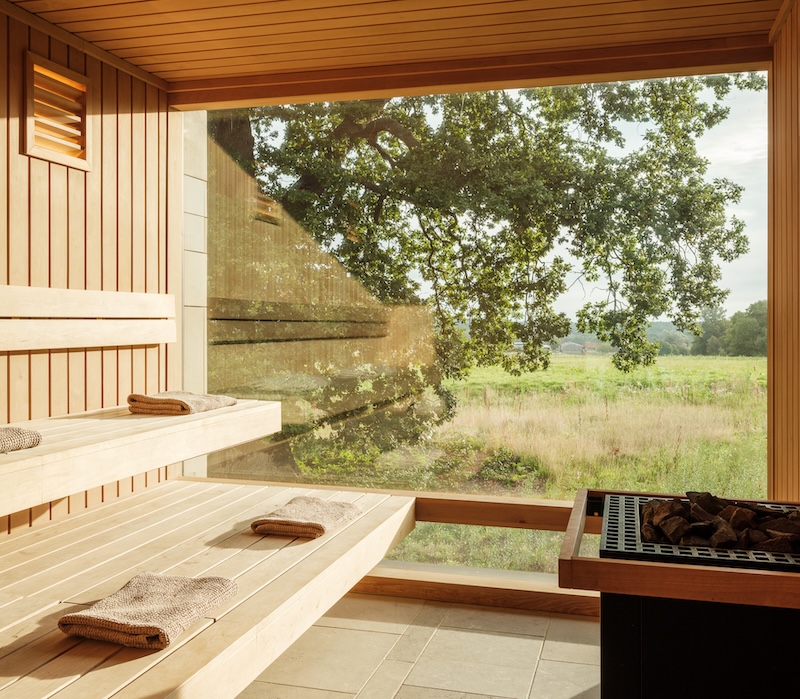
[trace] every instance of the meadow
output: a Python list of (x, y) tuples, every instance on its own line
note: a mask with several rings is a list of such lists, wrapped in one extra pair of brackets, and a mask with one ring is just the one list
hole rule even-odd
[[(762, 498), (766, 496), (767, 359), (763, 358), (677, 356), (659, 357), (656, 365), (625, 374), (613, 368), (609, 357), (555, 355), (549, 370), (514, 377), (497, 368), (475, 369), (467, 380), (446, 385), (459, 400), (454, 418), (428, 432), (418, 443), (371, 454), (348, 473), (333, 474), (340, 480), (359, 480), (371, 486), (502, 494), (572, 500), (578, 487), (670, 493), (704, 489), (725, 497)], [(555, 533), (422, 524), (392, 555), (400, 559), (523, 570), (553, 571), (561, 534)]]

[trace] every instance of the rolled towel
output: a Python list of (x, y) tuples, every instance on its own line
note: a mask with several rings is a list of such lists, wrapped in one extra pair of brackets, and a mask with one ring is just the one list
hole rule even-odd
[(0, 453), (4, 453), (12, 451), (30, 448), (37, 446), (42, 441), (42, 435), (37, 431), (16, 427), (0, 427)]
[(152, 415), (182, 415), (207, 411), (236, 404), (236, 399), (228, 396), (220, 395), (198, 394), (181, 391), (168, 391), (154, 394), (132, 394), (127, 397), (130, 413)]
[(237, 590), (236, 581), (221, 577), (209, 577), (193, 578), (152, 573), (144, 573), (135, 576), (121, 589), (80, 612), (67, 614), (58, 621), (59, 628), (66, 634), (117, 643), (127, 646), (146, 649), (164, 649), (183, 631), (209, 611), (234, 595)]
[(287, 504), (252, 522), (251, 527), (255, 533), (312, 538), (317, 538), (339, 527), (360, 515), (361, 511), (357, 506), (351, 503), (326, 500), (307, 496), (299, 496), (290, 500)]

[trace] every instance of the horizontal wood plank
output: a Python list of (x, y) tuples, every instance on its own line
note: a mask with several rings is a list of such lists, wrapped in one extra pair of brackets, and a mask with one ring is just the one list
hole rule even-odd
[(19, 352), (104, 347), (154, 345), (177, 342), (175, 297), (171, 295), (36, 287), (0, 286), (0, 351)]
[(368, 594), (405, 597), (438, 601), (540, 611), (551, 613), (599, 616), (599, 593), (592, 591), (560, 589), (555, 575), (457, 567), (395, 561), (385, 561), (377, 566), (354, 587), (353, 592)]
[(320, 340), (377, 337), (385, 337), (388, 333), (387, 324), (366, 322), (332, 322), (258, 321), (227, 321), (211, 320), (209, 324), (209, 343), (214, 345), (219, 344), (241, 344), (305, 340)]
[(178, 341), (175, 320), (92, 320), (28, 319), (12, 320), (0, 319), (0, 351), (11, 352), (27, 352), (31, 351), (124, 346), (134, 346), (155, 345), (163, 343), (173, 343)]
[(175, 298), (173, 294), (160, 294), (37, 287), (8, 286), (0, 286), (0, 318), (74, 318), (167, 319), (176, 317)]

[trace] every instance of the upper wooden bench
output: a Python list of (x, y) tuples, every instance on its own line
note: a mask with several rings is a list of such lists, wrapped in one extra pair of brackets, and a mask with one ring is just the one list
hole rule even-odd
[[(131, 415), (126, 407), (115, 407), (84, 413), (13, 423), (43, 433), (42, 443), (35, 448), (0, 455), (0, 514), (10, 514), (118, 480), (275, 433), (281, 429), (280, 403), (250, 400), (215, 411), (175, 417)], [(6, 286), (0, 285), (0, 351), (13, 352), (53, 349), (148, 345), (176, 341), (175, 299), (172, 295)]]
[(181, 416), (148, 416), (131, 414), (127, 408), (114, 408), (12, 424), (41, 432), (43, 438), (40, 446), (0, 455), (0, 513), (9, 514), (115, 481), (266, 436), (281, 429), (280, 403), (244, 399), (235, 405), (211, 411)]

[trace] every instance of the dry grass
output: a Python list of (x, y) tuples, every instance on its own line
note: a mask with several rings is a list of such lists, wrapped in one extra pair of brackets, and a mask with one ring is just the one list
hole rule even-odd
[(467, 434), (480, 439), (489, 450), (505, 447), (518, 454), (537, 458), (552, 471), (562, 470), (571, 464), (610, 457), (641, 456), (666, 449), (678, 451), (701, 440), (732, 441), (737, 437), (736, 415), (712, 405), (666, 405), (662, 402), (649, 402), (641, 396), (628, 396), (612, 401), (590, 396), (580, 403), (565, 400), (557, 394), (531, 394), (514, 398), (512, 403), (494, 395), (486, 403), (462, 405), (455, 419), (442, 428), (440, 435), (446, 439), (458, 434)]

